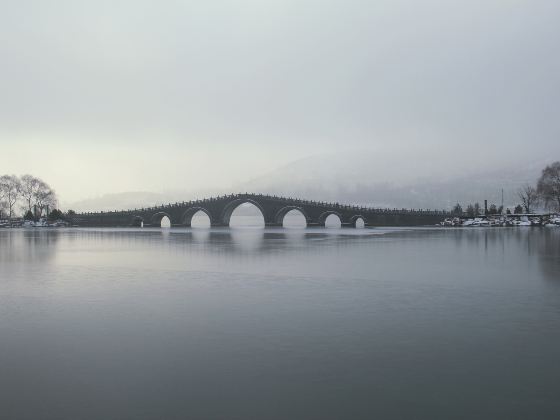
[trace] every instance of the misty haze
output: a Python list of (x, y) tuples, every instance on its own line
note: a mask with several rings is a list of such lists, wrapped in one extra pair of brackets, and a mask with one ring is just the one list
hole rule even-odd
[(64, 419), (304, 419), (557, 419), (560, 340), (560, 54), (560, 3), (548, 0), (518, 1), (303, 0), (175, 1), (132, 0), (62, 1), (3, 1), (0, 16), (0, 418), (9, 420)]

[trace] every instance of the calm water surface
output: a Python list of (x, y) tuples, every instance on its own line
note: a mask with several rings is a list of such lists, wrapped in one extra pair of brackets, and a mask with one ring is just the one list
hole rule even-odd
[(0, 230), (0, 419), (555, 419), (560, 418), (560, 229), (470, 229), (359, 230), (215, 229)]

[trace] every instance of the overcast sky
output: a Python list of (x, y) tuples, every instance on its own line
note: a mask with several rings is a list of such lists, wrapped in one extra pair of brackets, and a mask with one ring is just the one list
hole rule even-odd
[(54, 1), (0, 0), (0, 173), (34, 173), (52, 184), (66, 202), (104, 193), (140, 190), (156, 191), (227, 186), (262, 173), (293, 160), (318, 153), (357, 150), (393, 158), (401, 151), (406, 159), (429, 155), (461, 164), (484, 165), (514, 163), (524, 158), (560, 157), (560, 2), (556, 0), (450, 1), (349, 0), (127, 1)]

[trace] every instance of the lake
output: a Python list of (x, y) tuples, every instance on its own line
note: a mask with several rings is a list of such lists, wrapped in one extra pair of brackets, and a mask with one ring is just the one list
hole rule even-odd
[(244, 229), (0, 229), (0, 418), (7, 419), (505, 419), (560, 419), (560, 228), (437, 229), (258, 229), (249, 227)]

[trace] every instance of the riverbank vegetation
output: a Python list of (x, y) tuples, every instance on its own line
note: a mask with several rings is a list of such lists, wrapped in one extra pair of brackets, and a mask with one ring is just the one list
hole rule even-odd
[(475, 218), (479, 216), (532, 214), (539, 210), (552, 213), (560, 212), (560, 160), (547, 166), (543, 169), (540, 177), (535, 185), (526, 184), (518, 189), (517, 195), (520, 202), (512, 206), (504, 209), (503, 205), (498, 206), (493, 204), (482, 206), (478, 203), (471, 203), (464, 207), (459, 203), (454, 206), (451, 212), (454, 216), (461, 217)]
[(0, 219), (6, 219), (10, 220), (18, 218), (30, 221), (38, 221), (42, 218), (62, 218), (63, 215), (61, 211), (57, 209), (58, 202), (55, 190), (40, 178), (27, 174), (20, 177), (13, 175), (4, 175), (0, 176)]

